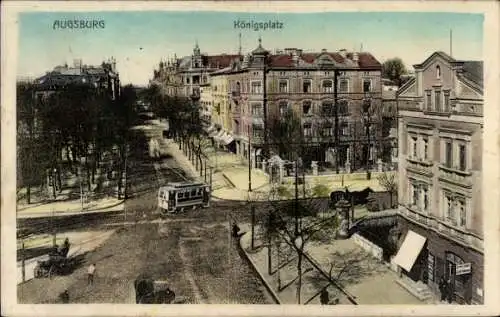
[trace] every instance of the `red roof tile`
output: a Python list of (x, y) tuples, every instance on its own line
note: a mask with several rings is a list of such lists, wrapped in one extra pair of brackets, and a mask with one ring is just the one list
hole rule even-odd
[(207, 56), (207, 63), (209, 67), (220, 68), (224, 68), (230, 66), (232, 61), (235, 59), (239, 58), (239, 55), (230, 55), (222, 54), (220, 55), (213, 55)]
[[(381, 63), (370, 53), (363, 52), (358, 54), (358, 63), (361, 68), (366, 68), (381, 67)], [(283, 54), (279, 55), (270, 55), (270, 62), (271, 66), (278, 67), (291, 67), (293, 64), (292, 56), (288, 54)], [(300, 57), (304, 62), (312, 64), (320, 55), (326, 53), (303, 53)], [(344, 63), (344, 59), (339, 53), (335, 52), (326, 52), (335, 62), (340, 63)], [(352, 59), (353, 53), (348, 53), (346, 58)]]

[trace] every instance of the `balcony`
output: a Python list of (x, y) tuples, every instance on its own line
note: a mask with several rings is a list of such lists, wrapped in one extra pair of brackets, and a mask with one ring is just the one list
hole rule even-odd
[(200, 98), (200, 90), (198, 89), (193, 89), (190, 95), (190, 98), (193, 100), (199, 100)]
[(463, 171), (453, 168), (447, 167), (443, 165), (439, 165), (439, 180), (443, 181), (467, 188), (472, 188), (472, 172)]
[(464, 228), (458, 227), (454, 224), (431, 214), (423, 213), (416, 208), (416, 206), (412, 206), (408, 205), (402, 206), (401, 215), (411, 221), (416, 222), (420, 225), (430, 230), (432, 230), (445, 237), (454, 241), (459, 244), (468, 246), (480, 252), (484, 249), (483, 240), (482, 238)]
[(407, 170), (409, 170), (415, 173), (423, 175), (428, 177), (432, 177), (433, 171), (432, 173), (433, 162), (427, 161), (422, 160), (424, 159), (411, 158), (407, 158)]

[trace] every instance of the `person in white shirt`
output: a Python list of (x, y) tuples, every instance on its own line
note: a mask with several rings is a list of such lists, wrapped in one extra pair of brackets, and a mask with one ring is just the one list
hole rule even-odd
[(96, 269), (95, 263), (94, 263), (90, 265), (88, 269), (88, 285), (93, 284), (94, 278), (94, 276)]

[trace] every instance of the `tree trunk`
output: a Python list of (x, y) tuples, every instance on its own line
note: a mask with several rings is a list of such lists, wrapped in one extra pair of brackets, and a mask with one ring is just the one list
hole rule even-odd
[(281, 278), (280, 274), (281, 264), (281, 240), (278, 239), (276, 244), (277, 252), (277, 275), (278, 287), (278, 291), (281, 291)]
[(268, 238), (268, 274), (271, 275), (272, 273), (272, 240), (270, 236)]
[(27, 204), (31, 204), (31, 186), (28, 182), (27, 187)]
[(203, 164), (202, 157), (203, 156), (199, 155), (200, 171), (200, 172), (199, 176), (202, 177), (203, 175)]
[(61, 176), (62, 168), (62, 164), (59, 164), (57, 170), (57, 177), (58, 187), (60, 194), (62, 191), (62, 174)]
[(297, 304), (301, 305), (301, 297), (302, 277), (302, 256), (303, 258), (302, 250), (299, 250), (298, 255), (298, 262), (297, 267), (298, 277), (297, 290), (296, 292)]
[(69, 146), (67, 146), (66, 149), (66, 158), (68, 162), (70, 170), (73, 170), (73, 162), (70, 156), (70, 152), (71, 150)]
[(92, 188), (91, 187), (91, 173), (88, 161), (88, 158), (86, 154), (85, 159), (85, 164), (86, 174), (87, 188), (88, 192), (90, 192)]

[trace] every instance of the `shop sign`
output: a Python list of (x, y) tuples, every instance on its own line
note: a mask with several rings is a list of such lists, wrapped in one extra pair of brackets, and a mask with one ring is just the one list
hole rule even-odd
[(463, 263), (465, 264), (460, 264), (456, 265), (456, 275), (462, 275), (467, 274), (471, 272), (471, 263)]

